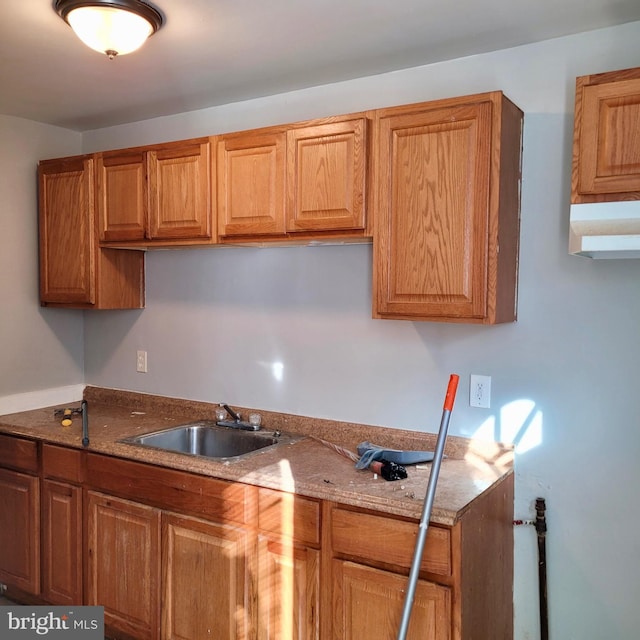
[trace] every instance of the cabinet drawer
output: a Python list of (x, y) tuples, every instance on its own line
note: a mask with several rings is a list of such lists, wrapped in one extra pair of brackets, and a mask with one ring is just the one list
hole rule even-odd
[(286, 536), (308, 545), (320, 545), (320, 506), (318, 502), (292, 494), (261, 488), (258, 492), (258, 526), (261, 531)]
[(0, 466), (16, 469), (22, 471), (36, 473), (38, 472), (38, 461), (37, 442), (5, 435), (0, 435)]
[(87, 454), (86, 465), (86, 482), (92, 487), (108, 493), (176, 512), (214, 518), (220, 522), (228, 522), (244, 523), (251, 514), (251, 505), (252, 487), (238, 483), (234, 483), (162, 467), (95, 454)]
[[(332, 511), (331, 534), (333, 552), (368, 560), (375, 561), (406, 568), (411, 567), (416, 540), (419, 531), (418, 522), (411, 522), (365, 513), (353, 512), (337, 508)], [(421, 567), (423, 571), (446, 576), (451, 575), (451, 537), (449, 529), (431, 525), (428, 530), (423, 553)]]
[(47, 444), (43, 444), (42, 455), (44, 477), (65, 480), (79, 485), (83, 481), (82, 458), (82, 452), (79, 450)]

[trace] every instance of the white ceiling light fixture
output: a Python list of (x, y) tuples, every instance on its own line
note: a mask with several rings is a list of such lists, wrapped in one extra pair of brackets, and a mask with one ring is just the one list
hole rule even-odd
[(140, 0), (55, 0), (55, 10), (72, 28), (78, 37), (89, 47), (99, 52), (104, 53), (111, 59), (118, 55), (124, 55), (140, 48), (147, 38), (160, 29), (164, 22), (163, 14), (153, 6)]

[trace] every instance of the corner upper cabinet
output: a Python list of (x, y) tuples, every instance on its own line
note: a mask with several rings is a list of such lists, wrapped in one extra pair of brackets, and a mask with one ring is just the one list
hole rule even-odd
[(38, 166), (39, 200), (40, 299), (42, 305), (100, 309), (131, 309), (144, 307), (144, 254), (99, 248), (95, 215), (95, 160), (91, 155), (41, 161)]
[(210, 142), (208, 137), (147, 147), (97, 153), (98, 214), (101, 243), (122, 242), (146, 246), (208, 240), (212, 239), (211, 172)]
[(640, 200), (640, 68), (635, 68), (579, 77), (576, 81), (576, 91), (572, 183), (572, 204), (607, 201)]
[(491, 324), (514, 321), (516, 316), (522, 131), (523, 113), (499, 91), (484, 94), (380, 110), (376, 112), (376, 169), (373, 315), (377, 318), (386, 318)]

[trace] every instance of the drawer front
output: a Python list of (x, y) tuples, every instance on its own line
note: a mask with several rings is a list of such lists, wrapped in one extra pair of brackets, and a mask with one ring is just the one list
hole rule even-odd
[(292, 494), (261, 488), (258, 492), (258, 526), (261, 531), (286, 536), (307, 545), (316, 546), (320, 545), (320, 504), (315, 501)]
[(0, 466), (27, 472), (38, 473), (38, 459), (37, 442), (21, 438), (5, 435), (0, 435)]
[[(332, 511), (331, 531), (332, 549), (336, 553), (406, 568), (411, 567), (415, 545), (419, 529), (418, 522), (412, 522), (366, 513), (353, 512), (338, 508)], [(421, 569), (429, 573), (446, 576), (451, 575), (451, 534), (449, 529), (438, 526), (429, 526), (422, 557)]]
[(99, 490), (160, 508), (207, 518), (213, 518), (220, 522), (228, 522), (245, 523), (251, 512), (252, 487), (238, 483), (234, 483), (143, 463), (89, 453), (86, 460), (86, 482), (91, 487)]
[(42, 451), (43, 469), (43, 473), (45, 477), (63, 480), (78, 484), (82, 483), (83, 479), (83, 469), (82, 465), (83, 455), (83, 451), (44, 443)]

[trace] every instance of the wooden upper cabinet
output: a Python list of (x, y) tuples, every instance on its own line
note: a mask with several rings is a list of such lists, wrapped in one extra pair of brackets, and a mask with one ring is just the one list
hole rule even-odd
[(285, 231), (284, 201), (286, 136), (283, 130), (276, 129), (272, 131), (250, 132), (220, 136), (217, 145), (218, 233), (221, 237), (229, 236), (284, 235)]
[(367, 118), (348, 116), (242, 132), (220, 136), (217, 145), (218, 234), (225, 241), (295, 240), (321, 239), (326, 237), (361, 238), (370, 235), (366, 223), (366, 187), (368, 163)]
[(640, 199), (640, 68), (636, 68), (580, 77), (576, 80), (576, 89), (572, 184), (572, 203), (581, 203)]
[(210, 144), (207, 140), (171, 144), (164, 148), (154, 149), (148, 152), (149, 212), (149, 238), (155, 239), (210, 238), (212, 229), (211, 193)]
[(38, 170), (39, 180), (40, 283), (40, 295), (43, 303), (67, 303), (94, 304), (96, 300), (95, 273), (96, 248), (94, 238), (94, 161), (90, 155), (73, 158), (40, 162)]
[(209, 138), (202, 138), (158, 145), (107, 152), (97, 154), (98, 176), (98, 215), (101, 242), (123, 242), (148, 246), (155, 242), (171, 244), (187, 240), (204, 240), (212, 238), (211, 171), (211, 155)]
[(134, 309), (144, 307), (144, 254), (99, 248), (95, 208), (95, 168), (93, 155), (41, 161), (38, 166), (39, 186), (39, 244), (40, 266), (40, 297), (42, 305), (94, 309)]
[(99, 218), (100, 241), (125, 240), (141, 240), (145, 238), (145, 229), (147, 216), (146, 159), (145, 153), (141, 151), (129, 152), (119, 151), (97, 154), (98, 220)]
[(522, 112), (499, 92), (479, 95), (381, 110), (377, 112), (377, 189), (375, 195), (374, 290), (374, 317), (422, 320), (487, 323), (515, 321), (519, 222), (519, 200)]
[(324, 123), (290, 129), (287, 134), (287, 231), (363, 230), (365, 226), (365, 188), (367, 155), (366, 150), (366, 118)]

